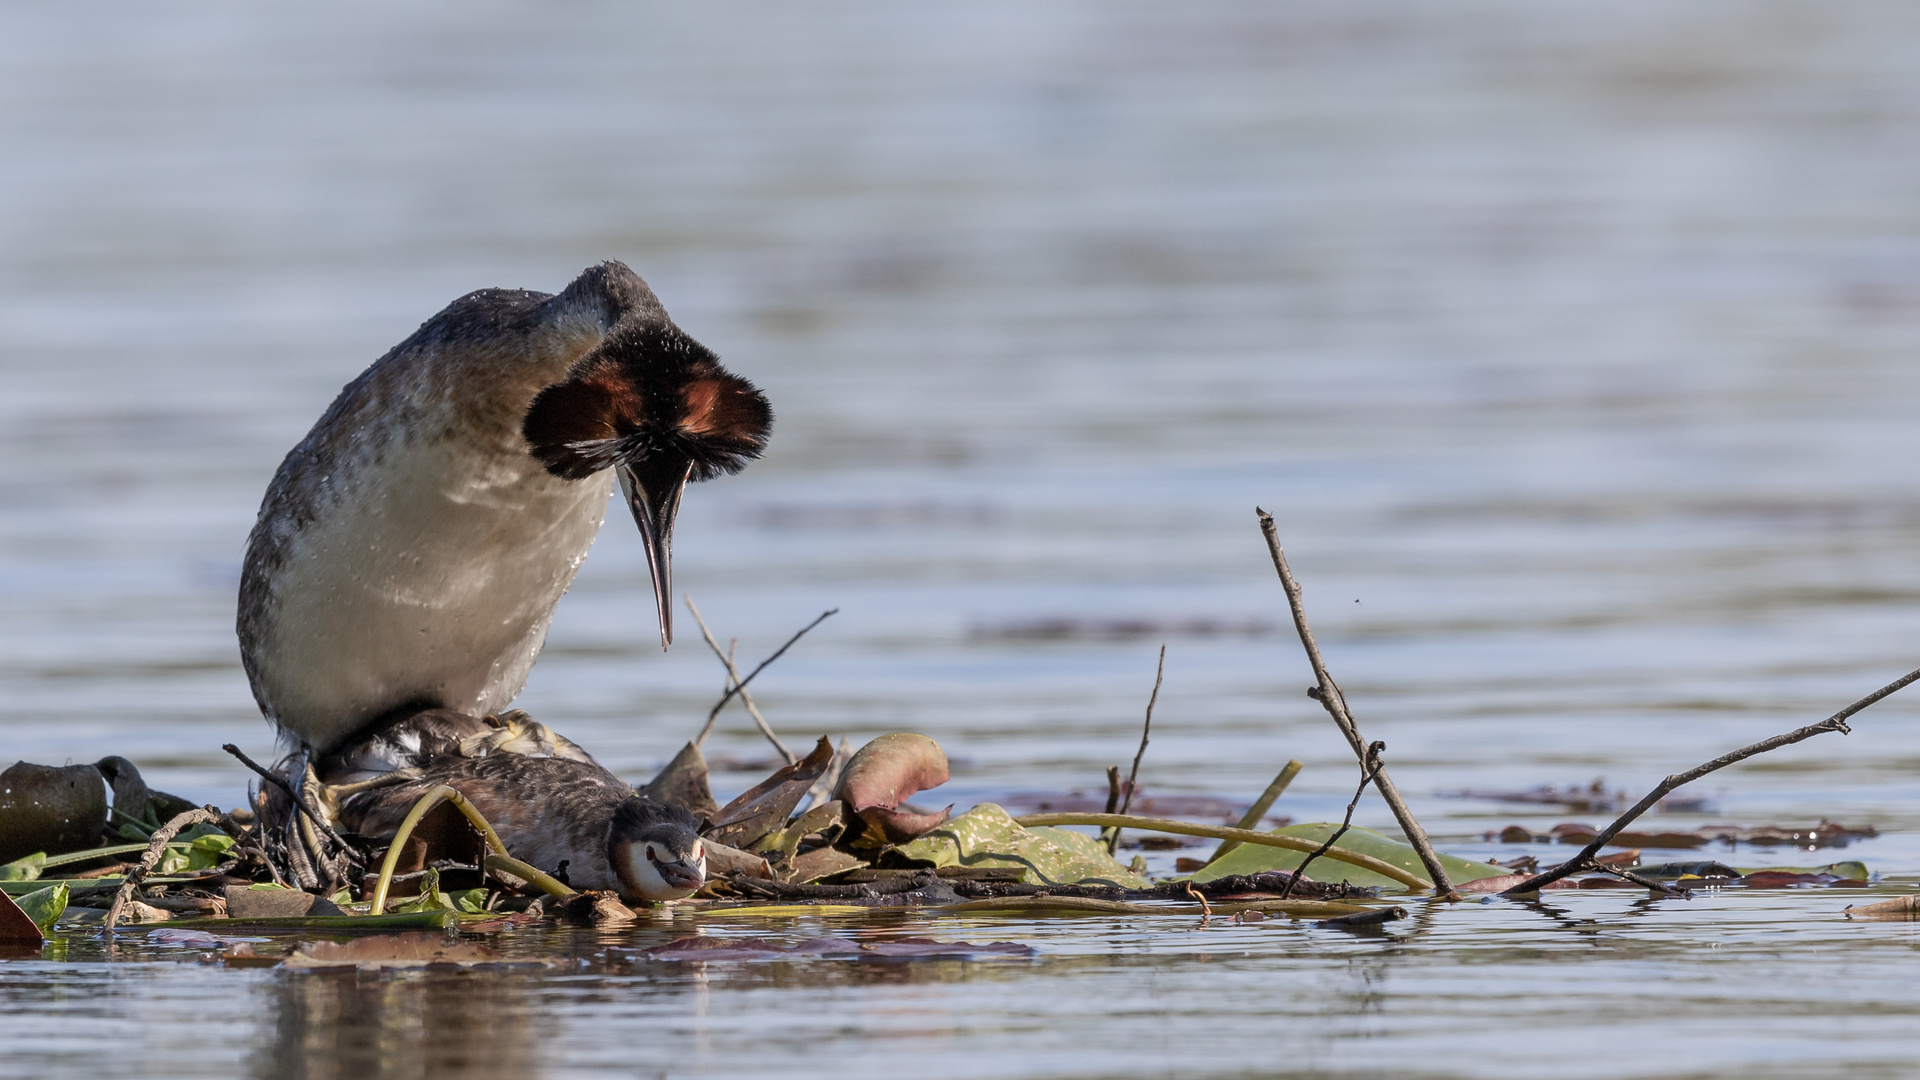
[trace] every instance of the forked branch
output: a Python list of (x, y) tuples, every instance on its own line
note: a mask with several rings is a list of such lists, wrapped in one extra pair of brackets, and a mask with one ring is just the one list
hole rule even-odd
[(1862, 710), (1920, 679), (1920, 670), (1915, 670), (1859, 700), (1825, 720), (1759, 742), (1719, 757), (1685, 772), (1668, 776), (1642, 799), (1603, 830), (1580, 853), (1551, 869), (1527, 879), (1504, 891), (1505, 895), (1532, 893), (1553, 882), (1588, 868), (1599, 851), (1626, 827), (1676, 789), (1713, 772), (1751, 757), (1832, 731), (1850, 733), (1846, 720)]
[[(1259, 523), (1289, 603), (1295, 626), (1318, 683), (1309, 693), (1322, 704), (1346, 738), (1363, 767), (1367, 765), (1369, 744), (1363, 739), (1339, 689), (1331, 677), (1309, 626), (1303, 604), (1301, 587), (1293, 576), (1287, 563), (1272, 516), (1262, 509), (1256, 508)], [(1388, 804), (1408, 841), (1415, 848), (1433, 883), (1436, 892), (1443, 897), (1453, 892), (1452, 886), (1428, 837), (1384, 770), (1374, 772), (1373, 784)]]

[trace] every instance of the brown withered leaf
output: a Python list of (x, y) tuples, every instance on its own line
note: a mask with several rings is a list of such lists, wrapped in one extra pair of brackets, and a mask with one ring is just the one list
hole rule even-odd
[(823, 736), (805, 758), (781, 769), (719, 810), (704, 835), (719, 843), (741, 848), (749, 847), (775, 829), (782, 828), (798, 803), (831, 762), (833, 751), (831, 741)]
[(676, 755), (648, 784), (638, 790), (638, 794), (653, 801), (684, 807), (699, 821), (710, 822), (716, 819), (720, 809), (709, 788), (709, 766), (698, 747), (689, 742)]
[(792, 859), (784, 879), (790, 883), (809, 884), (842, 872), (867, 866), (866, 860), (835, 847), (824, 847), (799, 853)]
[(39, 927), (6, 893), (0, 891), (0, 943), (38, 946), (45, 939)]

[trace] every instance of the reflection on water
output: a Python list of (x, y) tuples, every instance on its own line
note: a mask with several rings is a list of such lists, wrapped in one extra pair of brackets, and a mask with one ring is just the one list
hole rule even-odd
[[(1704, 893), (1692, 901), (1648, 900), (1632, 892), (1563, 894), (1541, 904), (1492, 901), (1426, 909), (1380, 933), (1354, 934), (1278, 919), (1251, 924), (1180, 917), (925, 920), (883, 912), (870, 922), (832, 917), (747, 926), (735, 919), (704, 919), (705, 933), (769, 935), (786, 944), (825, 933), (1024, 941), (1042, 949), (1039, 958), (978, 961), (759, 960), (667, 965), (634, 954), (693, 928), (644, 924), (617, 931), (525, 931), (494, 938), (507, 956), (572, 957), (558, 971), (449, 974), (220, 971), (129, 945), (131, 962), (108, 970), (77, 955), (65, 962), (12, 965), (0, 988), (9, 1046), (0, 1075), (285, 1076), (813, 1076), (984, 1075), (1001, 1076), (1292, 1075), (1525, 1076), (1603, 1077), (1693, 1075), (1900, 1075), (1908, 1070), (1920, 994), (1906, 974), (1920, 942), (1912, 923), (1848, 923), (1836, 911), (1866, 894), (1823, 890), (1747, 895)], [(129, 1067), (127, 1036), (145, 1040), (138, 1070)]]
[(271, 1043), (258, 1054), (252, 1072), (263, 1080), (364, 1080), (371, 1077), (426, 1077), (517, 1078), (543, 1075), (542, 1016), (535, 1005), (536, 989), (527, 979), (505, 976), (477, 978), (433, 975), (407, 978), (360, 976), (351, 971), (315, 973), (274, 980), (269, 1000), (261, 1003), (273, 1018)]
[[(758, 658), (824, 608), (842, 610), (754, 684), (762, 707), (790, 738), (926, 730), (954, 755), (953, 799), (1102, 788), (1103, 767), (1130, 756), (1162, 638), (1167, 676), (1142, 777), (1147, 793), (1251, 797), (1289, 757), (1307, 764), (1276, 813), (1336, 816), (1351, 790), (1351, 755), (1310, 700), (1251, 511), (1273, 509), (1337, 677), (1437, 838), (1465, 855), (1554, 853), (1477, 839), (1510, 823), (1541, 833), (1566, 817), (1428, 793), (1591, 783), (1642, 791), (1666, 773), (1819, 717), (1915, 665), (1920, 649), (1920, 365), (1920, 110), (1914, 5), (1239, 2), (694, 7), (586, 1), (557, 8), (416, 5), (18, 7), (0, 19), (0, 760), (136, 759), (156, 787), (231, 804), (247, 778), (218, 746), (268, 752), (232, 639), (237, 560), (266, 478), (342, 383), (454, 296), (483, 285), (554, 288), (602, 257), (632, 262), (690, 331), (767, 390), (781, 418), (766, 461), (688, 493), (675, 567), (719, 633)], [(1372, 940), (1282, 926), (1005, 924), (1043, 950), (1032, 965), (789, 966), (344, 980), (67, 958), (0, 967), (1, 1072), (228, 1073), (442, 1064), (574, 1074), (898, 1072), (903, 1059), (994, 1076), (1164, 1072), (1201, 1054), (1210, 1072), (1516, 1073), (1516, 1055), (1553, 1053), (1570, 1076), (1619, 1073), (1621, 1024), (1664, 1071), (1790, 1072), (1841, 1053), (1859, 1071), (1901, 1059), (1911, 932), (1837, 922), (1838, 896), (1814, 892), (1641, 905), (1608, 896), (1454, 909)], [(613, 529), (583, 570), (521, 705), (629, 777), (646, 776), (694, 730), (721, 684), (710, 656), (651, 646), (649, 581), (634, 537)], [(1885, 835), (1847, 850), (1880, 873), (1920, 872), (1920, 698), (1895, 697), (1829, 735), (1707, 780), (1712, 809), (1671, 824), (1877, 824)], [(717, 760), (765, 758), (749, 726), (730, 717), (709, 748)], [(1739, 853), (1760, 865), (1831, 857)], [(462, 996), (498, 1004), (476, 1027)]]

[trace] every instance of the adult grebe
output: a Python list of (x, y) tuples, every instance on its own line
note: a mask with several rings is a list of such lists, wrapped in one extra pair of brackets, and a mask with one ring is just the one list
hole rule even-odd
[(663, 645), (671, 642), (671, 532), (685, 483), (736, 471), (762, 451), (773, 419), (764, 396), (676, 326), (645, 282), (622, 263), (608, 262), (586, 271), (557, 295), (490, 288), (457, 299), (346, 387), (304, 440), (285, 458), (267, 491), (244, 561), (237, 623), (244, 665), (260, 709), (282, 732), (312, 751), (329, 750), (378, 718), (438, 707), (478, 717), (499, 712), (519, 693), (542, 645), (556, 604), (583, 561), (603, 518), (613, 476), (617, 476), (647, 548)]
[(692, 814), (685, 808), (643, 798), (575, 745), (517, 711), (485, 720), (447, 710), (431, 710), (380, 722), (315, 763), (320, 782), (346, 790), (335, 808), (338, 822), (350, 832), (377, 841), (389, 840), (417, 801), (436, 786), (445, 784), (463, 793), (487, 819), (513, 856), (547, 872), (561, 871), (572, 888), (617, 891), (624, 897), (658, 901), (685, 898), (705, 881), (707, 851)]

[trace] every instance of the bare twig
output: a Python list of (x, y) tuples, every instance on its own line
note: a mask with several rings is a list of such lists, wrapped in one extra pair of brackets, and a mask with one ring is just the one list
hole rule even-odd
[(799, 759), (781, 742), (744, 688), (763, 670), (782, 655), (804, 635), (828, 617), (837, 613), (838, 609), (828, 609), (799, 631), (742, 679), (730, 651), (722, 652), (689, 594), (685, 598), (686, 604), (701, 629), (706, 642), (728, 671), (730, 683), (712, 709), (702, 729), (693, 742), (694, 747), (701, 747), (713, 729), (719, 714), (733, 696), (738, 695), (757, 726), (772, 743), (788, 765)]
[[(1108, 785), (1108, 792), (1105, 808), (1106, 814), (1117, 814), (1121, 798), (1121, 783), (1118, 765), (1107, 767), (1106, 774)], [(1105, 846), (1109, 855), (1113, 855), (1117, 850), (1118, 838), (1118, 828), (1102, 828), (1098, 838), (1099, 842)]]
[[(1303, 764), (1297, 760), (1290, 760), (1241, 818), (1236, 827), (1245, 830), (1252, 830), (1259, 824), (1273, 804), (1303, 768)], [(1211, 864), (1241, 844), (1237, 841), (1229, 840), (1222, 842), (1206, 862)]]
[(1585, 869), (1614, 876), (1670, 897), (1691, 899), (1692, 892), (1685, 888), (1665, 883), (1636, 873), (1626, 868), (1612, 865), (1593, 859)]
[(1146, 708), (1141, 740), (1131, 767), (1120, 813), (1125, 814), (1129, 812), (1131, 801), (1137, 786), (1138, 771), (1149, 741), (1152, 715), (1163, 680), (1166, 645), (1160, 647), (1155, 683)]
[[(705, 739), (710, 733), (720, 712), (736, 693), (744, 695), (745, 687), (763, 670), (782, 655), (803, 636), (829, 617), (838, 613), (838, 608), (827, 610), (793, 635), (778, 649), (763, 661), (743, 679), (739, 678), (738, 673), (728, 656), (722, 656), (734, 681), (725, 691), (713, 707), (699, 735), (693, 742), (696, 747), (702, 746)], [(688, 594), (686, 602), (700, 624), (710, 646), (718, 653), (718, 649)], [(795, 760), (788, 754), (789, 763)]]
[[(1364, 764), (1367, 757), (1367, 744), (1363, 739), (1341, 693), (1329, 673), (1308, 623), (1298, 582), (1294, 579), (1286, 560), (1272, 516), (1260, 508), (1255, 508), (1259, 523), (1288, 600), (1296, 628), (1318, 684), (1308, 693), (1323, 705), (1347, 739), (1357, 758)], [(1374, 776), (1374, 785), (1388, 804), (1405, 836), (1418, 853), (1438, 893), (1444, 896), (1453, 893), (1452, 886), (1428, 837), (1383, 769)]]
[(125, 906), (141, 886), (159, 860), (166, 847), (182, 829), (204, 822), (219, 822), (221, 813), (211, 805), (199, 809), (187, 811), (173, 817), (152, 834), (147, 848), (138, 865), (129, 871), (119, 888), (104, 920), (103, 935), (109, 938)]
[(716, 705), (701, 733), (693, 744), (698, 748), (710, 731), (719, 711), (733, 694), (737, 693), (747, 711), (760, 730), (770, 741), (789, 766), (799, 760), (777, 736), (761, 714), (751, 696), (746, 693), (737, 668), (729, 655), (721, 651), (689, 594), (686, 603), (700, 627), (706, 642), (728, 671), (732, 686)]
[(1920, 679), (1920, 668), (1857, 701), (1825, 720), (1762, 741), (1724, 755), (1685, 772), (1668, 776), (1647, 795), (1603, 830), (1580, 852), (1562, 864), (1504, 890), (1504, 895), (1531, 893), (1552, 882), (1581, 871), (1614, 836), (1673, 791), (1703, 776), (1748, 758), (1828, 732), (1851, 733), (1846, 720), (1860, 711)]
[[(1141, 739), (1124, 790), (1124, 797), (1118, 812), (1123, 815), (1129, 812), (1132, 799), (1137, 788), (1138, 771), (1149, 741), (1152, 715), (1163, 680), (1166, 645), (1160, 647), (1155, 683), (1146, 710)], [(1108, 831), (1107, 840), (1109, 855), (1118, 849), (1120, 830), (1116, 828)], [(1117, 780), (1117, 768), (1110, 771), (1110, 786)], [(1113, 799), (1110, 793), (1109, 803)]]
[(1322, 854), (1334, 847), (1350, 828), (1353, 815), (1366, 788), (1375, 781), (1382, 767), (1380, 756), (1385, 748), (1384, 742), (1377, 741), (1368, 746), (1366, 758), (1362, 765), (1360, 782), (1346, 810), (1342, 823), (1319, 848), (1307, 855), (1292, 873), (1280, 896), (1282, 900), (1289, 899), (1296, 884), (1304, 877), (1307, 867)]
[(294, 807), (324, 835), (341, 848), (355, 861), (360, 861), (359, 855), (335, 830), (308, 808), (286, 779), (260, 765), (245, 754), (234, 744), (223, 744), (223, 749), (265, 780), (280, 788), (288, 796)]

